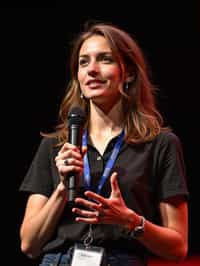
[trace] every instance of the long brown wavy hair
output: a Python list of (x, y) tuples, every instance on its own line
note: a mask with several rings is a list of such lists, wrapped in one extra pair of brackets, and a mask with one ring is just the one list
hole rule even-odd
[(162, 131), (171, 130), (167, 127), (163, 127), (163, 118), (156, 107), (155, 96), (157, 89), (152, 83), (150, 79), (146, 60), (145, 59), (142, 50), (132, 36), (128, 33), (114, 25), (107, 23), (95, 23), (86, 27), (82, 33), (75, 40), (71, 54), (70, 66), (71, 78), (66, 89), (66, 92), (61, 103), (58, 118), (59, 121), (54, 132), (49, 134), (42, 134), (43, 136), (56, 137), (59, 139), (59, 144), (63, 144), (67, 139), (67, 115), (70, 109), (74, 106), (79, 106), (86, 112), (86, 127), (88, 124), (90, 113), (89, 102), (86, 98), (81, 98), (81, 92), (77, 76), (79, 51), (84, 41), (94, 35), (99, 35), (104, 37), (110, 46), (114, 58), (121, 68), (122, 78), (128, 75), (130, 79), (128, 83), (124, 84), (124, 88), (120, 90), (123, 103), (123, 109), (125, 120), (125, 138), (128, 143), (142, 143), (150, 141)]

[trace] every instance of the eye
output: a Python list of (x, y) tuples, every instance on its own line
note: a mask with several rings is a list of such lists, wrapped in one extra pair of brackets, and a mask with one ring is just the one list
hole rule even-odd
[(84, 66), (88, 64), (88, 60), (85, 58), (81, 58), (79, 61), (79, 65), (82, 66)]
[(113, 59), (112, 56), (109, 55), (105, 55), (101, 57), (103, 58), (101, 60), (106, 63), (111, 63), (115, 61)]

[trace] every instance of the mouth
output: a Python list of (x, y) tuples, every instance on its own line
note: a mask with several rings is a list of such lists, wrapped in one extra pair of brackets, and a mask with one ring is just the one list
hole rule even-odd
[(86, 85), (90, 87), (94, 87), (101, 86), (101, 85), (106, 83), (108, 81), (105, 80), (93, 79), (88, 81), (87, 80)]

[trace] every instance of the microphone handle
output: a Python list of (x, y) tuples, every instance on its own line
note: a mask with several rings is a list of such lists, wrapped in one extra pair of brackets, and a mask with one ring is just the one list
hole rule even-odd
[[(82, 137), (82, 128), (81, 126), (76, 124), (72, 124), (69, 129), (69, 143), (70, 143), (76, 146), (80, 149), (81, 149)], [(73, 203), (77, 195), (77, 183), (76, 185), (77, 177), (77, 173), (73, 172), (70, 172), (68, 178), (68, 201), (72, 203)]]
[(73, 173), (70, 173), (70, 175), (68, 179), (68, 201), (70, 202), (74, 202), (77, 192), (76, 185), (76, 178), (77, 178), (75, 174), (76, 173), (71, 172)]

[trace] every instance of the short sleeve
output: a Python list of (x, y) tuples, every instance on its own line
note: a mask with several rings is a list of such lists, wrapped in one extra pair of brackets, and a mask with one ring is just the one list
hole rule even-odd
[(43, 138), (40, 144), (26, 175), (19, 189), (21, 191), (40, 194), (47, 196), (49, 196), (52, 192), (53, 187), (53, 183), (51, 167), (52, 142), (51, 139)]
[(156, 154), (157, 160), (157, 170), (158, 182), (157, 187), (158, 191), (158, 196), (159, 200), (167, 199), (167, 198), (180, 195), (184, 196), (187, 199), (189, 195), (187, 183), (186, 167), (184, 161), (182, 145), (179, 138), (172, 132), (167, 132), (169, 133), (164, 133), (160, 135), (160, 136), (157, 140), (157, 150)]

